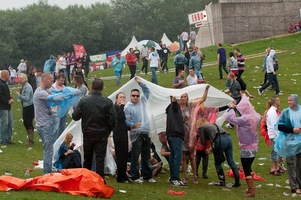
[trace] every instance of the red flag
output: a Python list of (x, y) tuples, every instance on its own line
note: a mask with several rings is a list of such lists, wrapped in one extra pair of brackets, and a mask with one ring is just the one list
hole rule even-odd
[(75, 55), (77, 59), (83, 57), (83, 56), (86, 51), (83, 45), (81, 45), (73, 44)]

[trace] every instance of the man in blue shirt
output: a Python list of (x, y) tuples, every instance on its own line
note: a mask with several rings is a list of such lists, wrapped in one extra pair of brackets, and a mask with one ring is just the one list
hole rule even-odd
[(218, 49), (217, 53), (218, 57), (219, 73), (220, 79), (223, 79), (222, 70), (223, 69), (226, 73), (227, 75), (228, 73), (228, 72), (226, 68), (226, 50), (223, 48), (221, 43), (218, 44)]
[(131, 172), (132, 180), (136, 183), (143, 183), (143, 179), (140, 179), (139, 170), (139, 164), (138, 160), (141, 153), (141, 174), (144, 180), (152, 183), (156, 182), (152, 177), (152, 172), (149, 166), (150, 155), (151, 139), (149, 134), (151, 128), (150, 124), (151, 124), (149, 112), (147, 112), (151, 109), (147, 107), (147, 103), (150, 93), (150, 91), (146, 84), (142, 83), (138, 77), (135, 77), (135, 81), (139, 84), (143, 91), (140, 95), (140, 91), (138, 89), (134, 89), (131, 91), (130, 100), (125, 106), (124, 111), (126, 119), (126, 123), (130, 130), (130, 136), (132, 144), (131, 165)]

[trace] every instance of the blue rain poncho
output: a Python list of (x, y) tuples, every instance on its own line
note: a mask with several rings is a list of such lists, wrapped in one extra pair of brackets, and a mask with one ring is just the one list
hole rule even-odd
[(46, 100), (46, 103), (48, 107), (58, 106), (58, 110), (57, 112), (59, 117), (61, 117), (65, 116), (65, 115), (70, 108), (77, 104), (81, 96), (81, 91), (70, 87), (64, 87), (64, 89), (62, 90), (58, 90), (54, 89), (52, 90), (52, 94), (49, 95)]
[[(274, 146), (274, 150), (282, 157), (286, 157), (295, 156), (296, 154), (301, 153), (301, 134), (291, 133), (285, 133), (279, 130), (279, 134), (277, 138)], [(278, 129), (278, 125), (284, 125), (289, 128), (297, 128), (301, 127), (301, 112), (298, 95), (293, 94), (289, 96), (291, 96), (297, 106), (297, 110), (293, 110), (291, 107), (287, 108), (282, 111), (279, 119), (277, 124), (275, 126), (276, 129)]]

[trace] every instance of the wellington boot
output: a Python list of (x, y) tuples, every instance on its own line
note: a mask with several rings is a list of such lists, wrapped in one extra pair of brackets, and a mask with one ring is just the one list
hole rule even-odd
[(243, 196), (251, 197), (255, 197), (254, 181), (252, 176), (248, 176), (246, 177), (246, 181), (248, 188), (248, 189), (245, 195)]
[(216, 170), (217, 172), (218, 177), (220, 181), (220, 182), (214, 185), (218, 186), (225, 186), (226, 185), (225, 182), (225, 177), (223, 169), (218, 169), (220, 170)]
[(234, 185), (231, 186), (233, 187), (237, 187), (241, 186), (240, 182), (240, 178), (238, 168), (234, 168), (232, 169), (235, 181)]

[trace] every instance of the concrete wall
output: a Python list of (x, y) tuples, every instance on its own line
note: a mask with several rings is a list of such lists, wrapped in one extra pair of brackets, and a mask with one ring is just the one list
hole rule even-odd
[(235, 43), (277, 35), (287, 33), (287, 29), (290, 23), (296, 23), (300, 18), (299, 9), (301, 9), (301, 0), (254, 0), (255, 1), (247, 0), (221, 0), (222, 3), (218, 4), (213, 4), (212, 7), (214, 38), (215, 43), (222, 42), (231, 43)]

